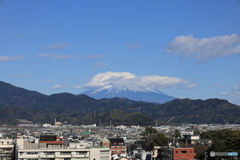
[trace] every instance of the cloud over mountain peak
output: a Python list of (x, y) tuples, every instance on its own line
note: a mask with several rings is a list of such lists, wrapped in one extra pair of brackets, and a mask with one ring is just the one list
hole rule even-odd
[(109, 87), (117, 89), (127, 89), (137, 91), (145, 92), (149, 91), (156, 92), (157, 89), (169, 88), (179, 86), (189, 85), (191, 83), (186, 80), (179, 78), (175, 77), (163, 76), (154, 75), (148, 76), (137, 76), (131, 73), (127, 72), (113, 72), (109, 71), (104, 73), (100, 73), (94, 76), (90, 81), (85, 84), (81, 86), (77, 86), (74, 88), (84, 88), (89, 89), (98, 88)]

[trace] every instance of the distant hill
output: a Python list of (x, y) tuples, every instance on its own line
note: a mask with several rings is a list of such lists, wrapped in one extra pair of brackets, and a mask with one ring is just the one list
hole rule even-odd
[(161, 119), (166, 121), (172, 117), (174, 117), (175, 118), (171, 121), (173, 122), (188, 123), (240, 123), (240, 116), (239, 118), (240, 110), (240, 106), (233, 104), (229, 103), (227, 100), (219, 99), (215, 98), (215, 99), (200, 100), (200, 99), (196, 100), (186, 99), (177, 99), (170, 102), (168, 102), (162, 105), (160, 110), (156, 111), (156, 115), (163, 118)]
[[(31, 91), (8, 84), (0, 81), (0, 124), (17, 124), (16, 119), (26, 119), (35, 123), (52, 123), (54, 118), (74, 124), (81, 124), (82, 122), (89, 123), (99, 123), (99, 119), (102, 119), (102, 123), (109, 124), (109, 118), (115, 118), (113, 122), (116, 124), (140, 124), (145, 125), (154, 124), (155, 119), (161, 121), (165, 121), (177, 123), (240, 123), (239, 112), (240, 114), (240, 106), (230, 103), (226, 100), (216, 99), (201, 100), (181, 99), (175, 99), (169, 102), (161, 104), (157, 103), (152, 103), (141, 101), (135, 101), (125, 98), (121, 98), (117, 97), (113, 98), (104, 98), (100, 100), (97, 100), (86, 95), (77, 95), (66, 93), (55, 94), (48, 96), (35, 91)], [(117, 109), (114, 117), (109, 117), (109, 112)]]
[(146, 91), (138, 91), (127, 89), (120, 89), (122, 90), (112, 88), (110, 87), (107, 88), (98, 88), (100, 89), (86, 91), (81, 94), (83, 94), (87, 95), (96, 99), (108, 98), (112, 98), (116, 97), (125, 98), (136, 101), (154, 102), (163, 103), (168, 102), (177, 98), (167, 95), (164, 93), (157, 90), (151, 91), (150, 90)]
[(30, 91), (19, 87), (16, 87), (10, 84), (0, 81), (0, 106), (12, 106), (25, 107), (29, 108), (30, 107), (37, 107), (38, 103), (43, 99), (47, 98), (47, 96), (38, 92), (34, 91)]

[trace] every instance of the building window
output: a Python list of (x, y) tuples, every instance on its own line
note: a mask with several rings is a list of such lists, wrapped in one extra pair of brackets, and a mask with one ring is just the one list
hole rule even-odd
[(186, 151), (181, 151), (182, 154), (186, 154), (188, 152)]
[(55, 152), (43, 152), (47, 155), (54, 155)]
[(86, 155), (87, 153), (87, 151), (77, 151), (76, 154), (79, 155)]
[(71, 160), (71, 158), (64, 158), (64, 160)]
[(100, 160), (109, 160), (109, 157), (107, 156), (105, 157), (100, 157)]
[(109, 151), (100, 151), (100, 155), (104, 155), (109, 154)]
[(26, 154), (31, 156), (34, 155), (38, 155), (38, 152), (26, 152)]
[(60, 152), (60, 155), (71, 155), (71, 152)]

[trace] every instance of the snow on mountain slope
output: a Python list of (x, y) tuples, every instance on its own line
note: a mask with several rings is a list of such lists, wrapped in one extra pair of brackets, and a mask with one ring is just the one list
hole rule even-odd
[(122, 89), (116, 89), (109, 86), (104, 86), (106, 87), (99, 88), (95, 90), (91, 90), (83, 92), (82, 94), (85, 94), (96, 99), (109, 98), (119, 97), (121, 98), (123, 97), (132, 100), (139, 101), (154, 102), (163, 103), (176, 99), (175, 97), (167, 95), (157, 90), (148, 90), (144, 91), (130, 90), (126, 88)]

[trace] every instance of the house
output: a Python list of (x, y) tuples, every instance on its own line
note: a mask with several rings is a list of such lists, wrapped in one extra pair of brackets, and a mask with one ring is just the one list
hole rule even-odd
[(110, 141), (105, 137), (104, 137), (101, 142), (101, 146), (102, 146), (110, 148)]
[(173, 148), (173, 160), (183, 160), (181, 159), (188, 160), (192, 160), (196, 158), (194, 158), (196, 155), (196, 153), (194, 153), (194, 148)]
[(127, 154), (127, 148), (123, 139), (124, 138), (110, 138), (109, 141), (110, 141), (111, 153), (112, 155), (116, 154), (120, 154), (121, 156), (125, 156), (126, 158)]

